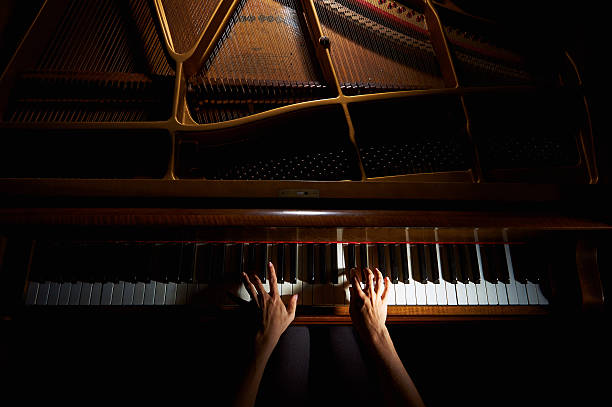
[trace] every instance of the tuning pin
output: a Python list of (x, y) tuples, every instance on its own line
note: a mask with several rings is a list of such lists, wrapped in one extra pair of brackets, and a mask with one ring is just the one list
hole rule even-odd
[(319, 41), (320, 45), (327, 49), (330, 48), (330, 41), (329, 37), (325, 36), (321, 36), (319, 39)]

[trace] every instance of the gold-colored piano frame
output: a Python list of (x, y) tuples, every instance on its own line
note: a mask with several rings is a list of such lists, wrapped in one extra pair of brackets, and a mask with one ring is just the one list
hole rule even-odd
[[(220, 0), (211, 18), (194, 46), (185, 53), (175, 53), (171, 33), (161, 0), (154, 0), (166, 48), (175, 65), (175, 84), (172, 102), (172, 113), (168, 120), (147, 122), (45, 123), (0, 123), (0, 129), (92, 129), (107, 130), (160, 129), (168, 131), (172, 140), (172, 150), (164, 179), (171, 180), (179, 179), (175, 173), (178, 146), (181, 142), (181, 135), (200, 134), (239, 126), (273, 117), (280, 117), (291, 112), (326, 105), (340, 105), (344, 113), (350, 140), (357, 154), (362, 181), (438, 182), (489, 182), (504, 181), (527, 182), (546, 180), (552, 182), (572, 179), (588, 183), (598, 183), (598, 173), (588, 101), (583, 97), (585, 119), (577, 136), (579, 160), (577, 166), (548, 169), (532, 169), (490, 170), (485, 174), (481, 166), (478, 149), (473, 141), (471, 131), (471, 118), (464, 97), (471, 94), (502, 94), (506, 92), (529, 92), (537, 90), (531, 86), (465, 87), (457, 75), (447, 39), (437, 9), (444, 6), (428, 0), (410, 0), (405, 3), (423, 10), (427, 20), (433, 46), (440, 66), (445, 88), (391, 92), (351, 96), (343, 94), (329, 49), (318, 42), (323, 33), (313, 0), (301, 0), (302, 9), (309, 29), (310, 38), (315, 47), (317, 59), (325, 80), (336, 93), (335, 97), (303, 102), (280, 107), (234, 120), (208, 124), (198, 124), (191, 117), (186, 99), (186, 88), (187, 78), (199, 69), (213, 49), (241, 0)], [(472, 146), (470, 169), (462, 171), (424, 173), (368, 178), (360, 158), (348, 104), (372, 101), (401, 100), (434, 95), (454, 95), (460, 100), (465, 118), (466, 134)], [(44, 42), (38, 39), (47, 37), (55, 26), (69, 0), (47, 0), (0, 79), (0, 111), (4, 111), (10, 92), (10, 85), (18, 75), (20, 67), (32, 63), (44, 46)], [(564, 83), (575, 83), (579, 90), (583, 84), (578, 68), (569, 53), (565, 52), (565, 63), (569, 69), (565, 74)]]

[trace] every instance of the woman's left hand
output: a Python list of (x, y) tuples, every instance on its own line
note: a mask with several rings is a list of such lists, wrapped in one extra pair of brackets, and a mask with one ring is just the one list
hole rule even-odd
[(257, 275), (250, 276), (243, 272), (243, 284), (256, 304), (261, 313), (261, 325), (256, 335), (255, 342), (256, 352), (263, 352), (270, 354), (276, 345), (281, 335), (295, 318), (296, 307), (298, 295), (296, 294), (291, 297), (286, 307), (282, 301), (278, 289), (276, 273), (272, 262), (268, 263), (270, 286), (270, 294), (266, 291), (261, 281)]

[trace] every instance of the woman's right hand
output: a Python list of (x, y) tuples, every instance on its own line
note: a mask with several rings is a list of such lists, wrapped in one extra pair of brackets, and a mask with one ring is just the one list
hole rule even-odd
[(358, 333), (363, 340), (372, 340), (377, 342), (381, 340), (386, 340), (388, 333), (385, 324), (387, 313), (387, 295), (389, 291), (390, 281), (388, 277), (383, 278), (382, 273), (376, 268), (374, 274), (370, 269), (366, 269), (366, 277), (365, 286), (362, 290), (360, 273), (355, 269), (351, 269), (350, 273), (351, 281), (350, 292), (351, 296), (349, 309), (351, 318)]

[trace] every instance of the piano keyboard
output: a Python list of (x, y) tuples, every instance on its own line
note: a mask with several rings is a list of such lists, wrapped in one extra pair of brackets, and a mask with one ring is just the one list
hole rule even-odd
[(199, 304), (212, 301), (227, 305), (237, 303), (231, 295), (249, 301), (249, 296), (240, 281), (241, 272), (257, 273), (269, 291), (268, 261), (272, 261), (276, 268), (279, 291), (283, 297), (299, 293), (299, 306), (347, 305), (350, 301), (348, 273), (350, 269), (377, 268), (392, 281), (388, 305), (397, 306), (548, 305), (546, 263), (534, 245), (525, 243), (479, 242), (476, 231), (474, 242), (417, 241), (397, 242), (350, 242), (334, 241), (312, 242), (227, 241), (81, 242), (36, 242), (25, 293), (25, 304), (33, 306), (122, 306)]

